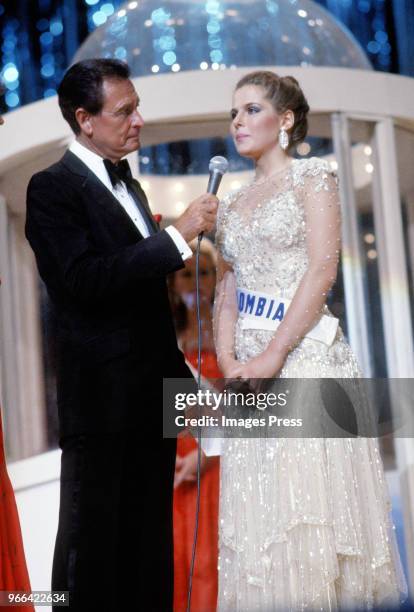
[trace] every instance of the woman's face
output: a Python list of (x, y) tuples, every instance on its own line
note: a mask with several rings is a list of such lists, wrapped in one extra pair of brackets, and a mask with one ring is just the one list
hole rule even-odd
[(256, 159), (274, 147), (278, 146), (278, 137), (283, 118), (277, 114), (270, 100), (265, 98), (265, 92), (262, 87), (254, 85), (246, 85), (235, 91), (233, 98), (233, 107), (231, 111), (232, 122), (230, 130), (238, 153), (243, 156)]

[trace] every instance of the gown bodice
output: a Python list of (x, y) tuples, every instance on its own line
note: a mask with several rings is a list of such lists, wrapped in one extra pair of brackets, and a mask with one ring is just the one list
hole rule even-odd
[(252, 182), (238, 190), (230, 193), (221, 202), (218, 215), (216, 243), (223, 257), (234, 269), (237, 286), (277, 293), (281, 297), (292, 298), (302, 277), (308, 266), (308, 255), (306, 243), (306, 220), (304, 201), (310, 194), (317, 206), (320, 192), (329, 193), (333, 206), (339, 206), (336, 187), (336, 178), (325, 159), (314, 158), (300, 160), (292, 159), (287, 168), (273, 175), (266, 181)]

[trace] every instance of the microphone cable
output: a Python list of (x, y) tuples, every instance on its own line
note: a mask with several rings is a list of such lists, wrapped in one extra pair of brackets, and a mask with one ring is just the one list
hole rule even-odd
[[(197, 486), (196, 509), (194, 533), (188, 588), (187, 607), (186, 612), (191, 612), (191, 598), (196, 555), (200, 508), (201, 486), (201, 432), (200, 419), (198, 419), (197, 430), (197, 442), (198, 446), (197, 455), (197, 474), (196, 478)], [(199, 268), (199, 260), (201, 243), (203, 236), (203, 231), (198, 236), (196, 252), (196, 305), (197, 327), (198, 350), (197, 373), (197, 387), (199, 392), (201, 389), (201, 357), (202, 343), (201, 330), (200, 297)], [(228, 163), (227, 159), (221, 156), (214, 156), (209, 163), (209, 179), (207, 188), (207, 192), (216, 195), (223, 175), (228, 169)], [(198, 417), (200, 417), (200, 406), (198, 403)]]
[[(194, 534), (192, 550), (188, 588), (187, 607), (186, 612), (191, 612), (191, 598), (196, 555), (200, 509), (201, 487), (201, 427), (199, 423), (197, 426), (197, 473), (196, 477), (197, 487), (196, 505)], [(199, 272), (199, 263), (200, 247), (203, 235), (202, 233), (198, 236), (196, 252), (196, 305), (197, 327), (198, 352), (197, 363), (197, 389), (201, 390), (201, 351), (202, 347), (201, 328)], [(200, 407), (198, 404), (198, 416), (200, 416)]]

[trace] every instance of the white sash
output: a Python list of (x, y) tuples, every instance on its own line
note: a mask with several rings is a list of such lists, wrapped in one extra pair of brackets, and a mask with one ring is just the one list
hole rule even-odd
[[(237, 288), (237, 297), (239, 314), (242, 329), (260, 329), (274, 331), (282, 321), (291, 302), (290, 300), (260, 291), (255, 291), (243, 288)], [(317, 322), (305, 337), (321, 342), (330, 347), (333, 342), (337, 332), (339, 320), (335, 317), (322, 314)]]

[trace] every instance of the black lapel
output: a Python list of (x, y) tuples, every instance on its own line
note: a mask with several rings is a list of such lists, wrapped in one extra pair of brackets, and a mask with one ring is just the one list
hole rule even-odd
[(159, 232), (159, 228), (157, 224), (154, 219), (153, 214), (150, 208), (146, 195), (141, 186), (138, 180), (134, 179), (132, 186), (138, 198), (146, 211), (148, 215), (149, 221), (151, 225), (155, 232)]
[[(71, 172), (83, 178), (81, 184), (83, 189), (87, 190), (89, 197), (101, 207), (102, 213), (109, 217), (112, 223), (116, 222), (124, 224), (129, 231), (132, 231), (141, 238), (144, 238), (126, 211), (112, 193), (84, 163), (74, 154), (68, 150), (64, 155), (61, 161)], [(153, 221), (151, 213), (150, 215), (151, 221)], [(148, 207), (147, 201), (145, 206)]]

